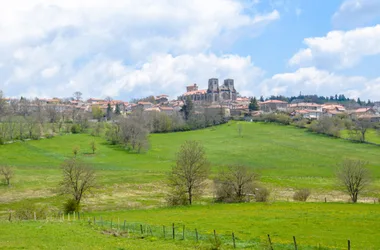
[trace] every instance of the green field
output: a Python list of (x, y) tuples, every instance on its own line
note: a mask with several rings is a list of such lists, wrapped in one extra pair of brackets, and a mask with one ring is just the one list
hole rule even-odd
[[(15, 175), (10, 188), (0, 184), (0, 218), (6, 218), (9, 210), (14, 210), (23, 205), (26, 200), (33, 203), (39, 203), (60, 210), (65, 197), (57, 196), (56, 192), (57, 184), (61, 177), (59, 167), (63, 160), (72, 156), (73, 146), (80, 146), (80, 158), (96, 167), (99, 187), (95, 194), (83, 201), (83, 212), (106, 217), (118, 217), (132, 221), (157, 224), (177, 222), (208, 231), (216, 229), (226, 233), (233, 229), (243, 239), (248, 241), (254, 239), (263, 240), (268, 232), (280, 243), (289, 244), (292, 233), (308, 244), (343, 248), (348, 237), (352, 240), (354, 245), (359, 246), (368, 241), (368, 247), (380, 246), (380, 242), (372, 235), (379, 230), (379, 208), (377, 204), (362, 204), (318, 203), (326, 197), (328, 201), (346, 202), (348, 197), (338, 190), (335, 180), (335, 172), (338, 164), (345, 158), (367, 160), (373, 176), (373, 185), (358, 201), (371, 203), (378, 197), (380, 170), (380, 147), (375, 145), (354, 143), (349, 141), (311, 133), (291, 126), (259, 123), (242, 123), (242, 136), (239, 136), (236, 122), (196, 131), (150, 135), (150, 149), (144, 154), (131, 153), (120, 147), (109, 145), (104, 139), (84, 134), (58, 136), (51, 139), (21, 142), (0, 146), (0, 156), (3, 163), (15, 166)], [(205, 195), (194, 208), (157, 209), (164, 206), (165, 176), (175, 162), (175, 154), (183, 142), (190, 139), (201, 141), (205, 147), (207, 155), (212, 165), (213, 175), (220, 167), (231, 164), (242, 164), (250, 167), (261, 175), (260, 182), (272, 191), (269, 204), (248, 204), (200, 206), (210, 202), (213, 195), (211, 181)], [(311, 199), (314, 203), (300, 204), (283, 201), (291, 200), (294, 190), (300, 188), (310, 188), (312, 192)], [(21, 230), (20, 228), (38, 226), (38, 223), (8, 225), (10, 230)], [(89, 145), (93, 139), (97, 142), (98, 151), (93, 156)], [(95, 229), (83, 228), (83, 233), (98, 234)], [(109, 239), (103, 236), (98, 239), (99, 244), (107, 244)], [(377, 134), (371, 132), (370, 136), (371, 140), (378, 140)], [(111, 243), (113, 249), (118, 248), (117, 238)], [(69, 234), (70, 229), (63, 227), (62, 234)], [(355, 226), (359, 226), (362, 233), (355, 233)], [(8, 241), (12, 241), (11, 235), (7, 235)], [(164, 241), (158, 244), (172, 244)], [(21, 248), (19, 244), (13, 248)]]

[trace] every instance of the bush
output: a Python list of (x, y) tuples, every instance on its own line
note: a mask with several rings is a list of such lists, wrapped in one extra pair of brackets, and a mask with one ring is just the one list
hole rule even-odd
[(80, 206), (77, 201), (73, 199), (70, 199), (66, 201), (63, 206), (64, 213), (67, 214), (80, 211)]
[(80, 125), (76, 124), (75, 124), (71, 126), (71, 133), (76, 134), (80, 133), (81, 131)]
[(310, 195), (310, 190), (308, 189), (302, 189), (297, 191), (296, 191), (293, 196), (293, 200), (298, 201), (300, 201), (305, 202), (308, 198)]
[(256, 202), (264, 202), (268, 201), (269, 195), (270, 195), (270, 191), (267, 188), (263, 187), (259, 187), (255, 189), (255, 194), (254, 192)]
[(33, 203), (27, 202), (26, 202), (22, 204), (19, 209), (16, 210), (15, 217), (20, 220), (33, 220), (34, 218), (34, 213), (36, 213), (36, 219), (45, 219), (48, 215), (49, 211), (47, 207), (45, 206), (38, 206)]

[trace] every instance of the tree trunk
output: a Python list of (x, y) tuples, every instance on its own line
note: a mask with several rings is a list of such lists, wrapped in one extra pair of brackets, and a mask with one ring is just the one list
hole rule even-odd
[(189, 205), (192, 205), (192, 191), (191, 186), (188, 190), (188, 194), (189, 196), (188, 197)]

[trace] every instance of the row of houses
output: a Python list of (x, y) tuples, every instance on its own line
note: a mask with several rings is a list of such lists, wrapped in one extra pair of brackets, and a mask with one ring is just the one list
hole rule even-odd
[(352, 117), (364, 117), (373, 119), (380, 120), (380, 102), (375, 103), (373, 107), (363, 107), (356, 109), (348, 110), (342, 105), (330, 103), (325, 104), (309, 103), (304, 102), (292, 104), (289, 104), (286, 102), (278, 100), (270, 100), (263, 102), (259, 103), (261, 111), (266, 113), (280, 111), (289, 113), (294, 116), (299, 115), (305, 118), (310, 119), (318, 119), (323, 116), (333, 117), (342, 114), (346, 114)]

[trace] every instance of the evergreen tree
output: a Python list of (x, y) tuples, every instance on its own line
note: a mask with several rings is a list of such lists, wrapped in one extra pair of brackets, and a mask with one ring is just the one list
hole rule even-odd
[(259, 110), (259, 106), (255, 97), (253, 99), (252, 97), (249, 105), (249, 111), (255, 111)]
[(116, 104), (115, 110), (115, 114), (118, 115), (122, 114), (121, 113), (120, 109), (119, 104)]
[(194, 110), (194, 105), (190, 97), (187, 97), (187, 98), (183, 106), (182, 107), (181, 112), (183, 113), (184, 117), (184, 118), (187, 122), (191, 116)]
[(112, 104), (108, 103), (107, 108), (107, 120), (110, 120), (111, 119), (112, 109), (111, 105)]
[(264, 102), (264, 99), (262, 95), (260, 98), (260, 102)]
[(357, 103), (360, 105), (362, 105), (362, 103), (359, 97), (357, 100)]

